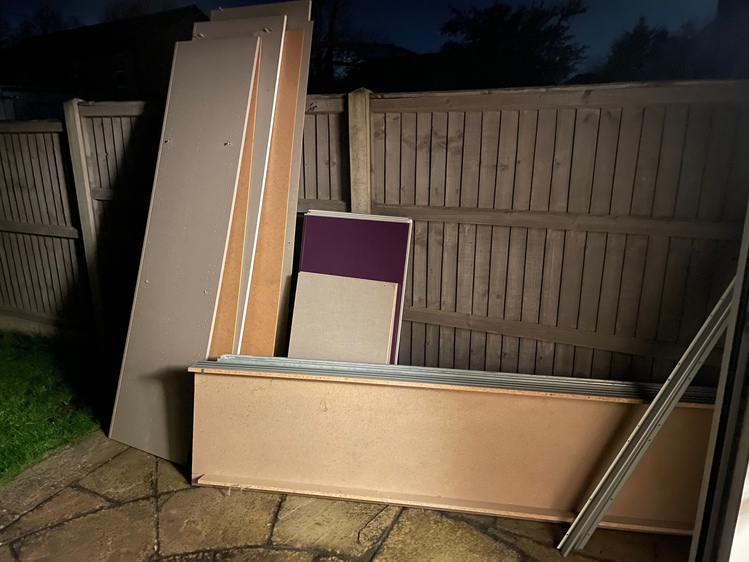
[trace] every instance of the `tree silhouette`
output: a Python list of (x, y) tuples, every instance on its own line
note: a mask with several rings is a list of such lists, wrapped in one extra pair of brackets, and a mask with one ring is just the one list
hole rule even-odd
[(54, 8), (47, 4), (43, 4), (31, 16), (21, 22), (17, 27), (13, 28), (6, 27), (5, 44), (12, 44), (31, 37), (53, 33), (80, 26), (80, 22), (75, 18), (66, 17), (59, 9)]
[(701, 72), (699, 59), (700, 31), (692, 24), (684, 24), (678, 32), (671, 33), (663, 26), (649, 26), (642, 16), (633, 28), (615, 40), (604, 63), (598, 71), (600, 78), (605, 81), (636, 81), (681, 79), (698, 77)]
[(353, 72), (346, 84), (348, 88), (364, 86), (376, 91), (406, 91), (474, 89), (522, 86), (555, 85), (565, 79), (583, 57), (586, 47), (575, 42), (570, 31), (571, 20), (587, 10), (579, 0), (571, 0), (562, 5), (537, 4), (517, 7), (498, 1), (484, 8), (451, 9), (452, 15), (440, 30), (446, 39), (440, 52), (420, 55), (402, 56), (366, 62)]
[(442, 27), (442, 33), (450, 39), (442, 46), (442, 52), (451, 64), (451, 71), (456, 73), (455, 78), (460, 81), (461, 87), (476, 88), (557, 84), (567, 77), (583, 57), (586, 47), (574, 42), (570, 27), (572, 19), (585, 12), (587, 8), (578, 0), (571, 0), (564, 5), (552, 5), (538, 4), (514, 7), (500, 1), (483, 8), (458, 9), (451, 6), (452, 16)]

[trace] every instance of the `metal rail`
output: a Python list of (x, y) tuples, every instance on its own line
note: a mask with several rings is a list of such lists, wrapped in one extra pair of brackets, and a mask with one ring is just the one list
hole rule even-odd
[(734, 278), (712, 311), (632, 433), (557, 547), (565, 557), (574, 549), (584, 548), (609, 507), (644, 454), (673, 409), (684, 394), (687, 388), (717, 341), (726, 329), (734, 291), (735, 282)]
[[(217, 361), (202, 361), (195, 364), (193, 368), (212, 369), (220, 368), (249, 372), (258, 371), (320, 376), (332, 378), (378, 381), (396, 381), (466, 387), (467, 386), (536, 392), (642, 400), (652, 400), (660, 388), (658, 384), (509, 373), (475, 371), (401, 365), (382, 365), (316, 360), (259, 357), (236, 355), (224, 355)], [(693, 403), (710, 404), (714, 402), (715, 390), (710, 388), (692, 388), (683, 396), (684, 400)]]

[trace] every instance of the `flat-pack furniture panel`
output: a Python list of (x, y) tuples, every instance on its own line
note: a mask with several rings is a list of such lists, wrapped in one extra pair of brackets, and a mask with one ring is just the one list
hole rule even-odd
[(399, 292), (396, 305), (395, 320), (390, 363), (396, 363), (397, 359), (406, 275), (410, 247), (412, 224), (410, 219), (317, 211), (312, 211), (305, 216), (299, 271), (399, 283)]
[[(260, 220), (242, 341), (239, 350), (242, 354), (273, 356), (275, 351), (284, 269), (284, 256), (286, 252), (293, 252), (293, 247), (287, 248), (286, 243), (288, 212), (292, 186), (298, 187), (298, 179), (293, 179), (293, 156), (301, 69), (303, 64), (305, 31), (287, 29), (284, 41), (284, 47), (270, 150), (268, 170)], [(311, 31), (311, 24), (307, 23), (306, 27)]]
[[(399, 381), (355, 380), (342, 372), (333, 377), (311, 369), (307, 375), (301, 361), (299, 368), (276, 372), (244, 370), (225, 363), (196, 365), (193, 467), (193, 478), (198, 484), (231, 486), (555, 521), (570, 521), (646, 406), (638, 400)], [(680, 403), (608, 512), (603, 526), (675, 533), (689, 533), (693, 526), (713, 407)]]
[(256, 37), (177, 43), (148, 222), (133, 308), (110, 432), (111, 438), (178, 463), (186, 463), (190, 444), (191, 388), (184, 374), (185, 368), (200, 358), (205, 358), (215, 310), (239, 169), (259, 43)]
[(233, 19), (256, 18), (275, 16), (283, 14), (287, 16), (290, 20), (301, 21), (309, 21), (311, 14), (311, 0), (301, 0), (303, 1), (280, 2), (251, 6), (242, 6), (234, 8), (225, 9), (221, 8), (212, 10), (210, 15), (211, 21), (220, 21)]
[(271, 137), (276, 107), (276, 101), (286, 25), (286, 16), (275, 17), (195, 23), (194, 30), (195, 39), (210, 40), (233, 37), (242, 37), (259, 36), (261, 40), (261, 53), (258, 69), (259, 74), (258, 81), (257, 106), (252, 146), (252, 163), (250, 173), (250, 185), (244, 237), (244, 249), (241, 263), (226, 264), (231, 268), (231, 273), (240, 275), (238, 306), (238, 312), (235, 322), (233, 349), (239, 351), (249, 292), (260, 220), (260, 215), (267, 175)]
[(292, 358), (344, 361), (379, 364), (388, 364), (390, 356), (398, 284), (346, 277), (299, 272), (288, 354)]
[[(211, 14), (211, 21), (220, 21), (249, 18), (263, 18), (283, 15), (287, 16), (287, 30), (304, 33), (298, 89), (291, 170), (291, 181), (289, 191), (286, 225), (286, 232), (280, 293), (277, 315), (276, 341), (274, 348), (275, 354), (284, 354), (288, 343), (289, 309), (294, 259), (294, 244), (296, 233), (297, 202), (299, 195), (299, 181), (302, 164), (302, 143), (313, 26), (310, 21), (311, 11), (311, 0), (287, 2), (214, 10)], [(259, 339), (256, 334), (249, 334), (245, 337), (247, 345), (243, 352), (255, 354), (268, 354), (269, 346), (265, 337)], [(248, 303), (248, 316), (245, 320), (245, 326), (253, 322), (251, 315), (257, 316), (259, 311), (252, 310), (252, 303)], [(263, 335), (267, 337), (268, 331), (264, 330)]]
[(240, 166), (234, 209), (232, 214), (222, 277), (218, 295), (218, 299), (208, 351), (208, 359), (214, 359), (234, 348), (240, 289), (242, 264), (245, 249), (244, 245), (250, 192), (250, 178), (252, 167), (252, 151), (257, 110), (257, 97), (259, 73), (255, 72), (252, 90), (252, 96), (245, 135), (242, 160)]

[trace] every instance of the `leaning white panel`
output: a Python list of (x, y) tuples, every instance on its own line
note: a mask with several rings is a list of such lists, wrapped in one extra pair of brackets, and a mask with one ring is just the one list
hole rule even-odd
[(240, 312), (237, 316), (234, 347), (235, 351), (239, 352), (244, 326), (258, 232), (261, 208), (267, 172), (273, 121), (274, 119), (284, 35), (286, 27), (286, 16), (279, 17), (248, 19), (196, 23), (194, 27), (194, 39), (221, 39), (233, 37), (250, 37), (259, 36), (261, 40), (261, 53), (259, 65), (258, 89), (256, 102), (257, 106), (253, 139), (253, 147), (244, 253), (241, 271), (239, 301)]
[(196, 360), (205, 358), (214, 316), (238, 177), (259, 43), (256, 37), (211, 41), (177, 43), (173, 64), (160, 149), (144, 246), (110, 433), (111, 438), (178, 463), (186, 463), (191, 440), (192, 392), (185, 369)]
[(210, 17), (211, 21), (220, 21), (233, 19), (252, 18), (257, 18), (281, 15), (286, 15), (290, 21), (309, 21), (311, 16), (311, 0), (300, 0), (302, 1), (280, 2), (250, 6), (244, 6), (226, 9), (220, 8), (211, 11)]

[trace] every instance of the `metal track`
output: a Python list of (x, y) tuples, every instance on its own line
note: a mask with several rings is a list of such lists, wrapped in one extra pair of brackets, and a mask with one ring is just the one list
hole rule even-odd
[(726, 329), (734, 291), (735, 282), (734, 278), (676, 366), (588, 500), (557, 547), (565, 557), (571, 550), (583, 548), (641, 458), (677, 403), (685, 393), (687, 387), (694, 377), (717, 341)]
[[(211, 369), (222, 368), (248, 372), (258, 371), (321, 376), (332, 378), (364, 380), (399, 381), (426, 384), (437, 384), (463, 387), (467, 386), (525, 391), (640, 400), (652, 400), (660, 388), (657, 384), (521, 374), (393, 365), (380, 365), (314, 360), (224, 355), (217, 362), (202, 361), (195, 364), (194, 368)], [(715, 398), (715, 390), (710, 388), (693, 388), (684, 394), (684, 400), (691, 403), (712, 404)]]

